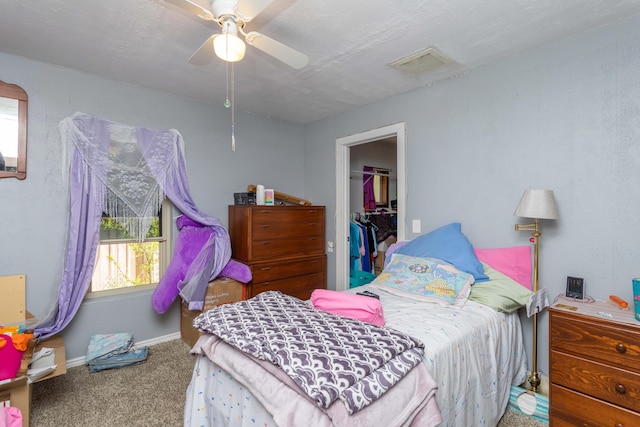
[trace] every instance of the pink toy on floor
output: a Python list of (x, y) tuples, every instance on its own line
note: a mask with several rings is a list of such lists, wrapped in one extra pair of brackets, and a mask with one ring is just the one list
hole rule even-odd
[[(172, 259), (164, 275), (158, 284), (152, 296), (152, 307), (158, 314), (164, 314), (179, 294), (178, 286), (182, 283), (191, 264), (211, 235), (216, 232), (213, 228), (205, 226), (181, 214), (176, 221), (179, 232), (176, 242)], [(251, 281), (251, 272), (248, 266), (231, 259), (220, 272), (219, 276), (228, 277), (243, 283)]]
[(23, 427), (23, 419), (22, 414), (19, 408), (15, 407), (0, 407), (0, 427)]

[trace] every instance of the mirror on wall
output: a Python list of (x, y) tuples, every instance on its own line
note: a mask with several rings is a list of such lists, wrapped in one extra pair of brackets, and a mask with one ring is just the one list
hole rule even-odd
[(389, 208), (389, 176), (390, 170), (383, 168), (378, 168), (374, 167), (373, 183), (374, 189), (374, 195), (376, 204), (376, 208)]
[(26, 92), (19, 86), (0, 81), (0, 178), (4, 178), (13, 177), (19, 179), (25, 179), (26, 175), (26, 161), (27, 115), (28, 101)]

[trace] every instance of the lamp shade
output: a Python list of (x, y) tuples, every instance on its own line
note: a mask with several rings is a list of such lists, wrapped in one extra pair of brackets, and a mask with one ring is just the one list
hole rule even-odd
[(547, 219), (559, 219), (558, 211), (553, 191), (551, 190), (547, 190), (527, 189), (524, 193), (515, 211), (514, 216), (530, 218)]

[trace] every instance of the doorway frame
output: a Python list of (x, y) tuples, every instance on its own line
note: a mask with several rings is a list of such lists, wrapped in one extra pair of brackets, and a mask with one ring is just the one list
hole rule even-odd
[(349, 289), (349, 224), (350, 218), (349, 214), (350, 184), (350, 147), (387, 138), (395, 135), (397, 151), (397, 241), (406, 240), (406, 207), (407, 185), (406, 158), (407, 145), (406, 136), (406, 122), (397, 123), (336, 139), (336, 212), (335, 216), (336, 226), (336, 291)]

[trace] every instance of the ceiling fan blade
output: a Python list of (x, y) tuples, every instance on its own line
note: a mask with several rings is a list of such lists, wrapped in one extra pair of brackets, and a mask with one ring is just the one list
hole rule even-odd
[(235, 10), (240, 19), (241, 19), (245, 22), (249, 22), (267, 7), (273, 0), (239, 0)]
[(214, 34), (208, 38), (196, 51), (189, 59), (188, 62), (194, 65), (206, 65), (210, 63), (212, 59), (216, 56), (214, 50), (213, 41), (219, 34)]
[(165, 0), (165, 1), (174, 5), (195, 15), (199, 17), (204, 20), (214, 21), (215, 17), (211, 11), (197, 3), (191, 0)]
[(252, 31), (246, 34), (246, 39), (247, 43), (255, 47), (296, 69), (300, 69), (306, 66), (308, 62), (308, 57), (305, 55), (283, 44), (260, 33)]

